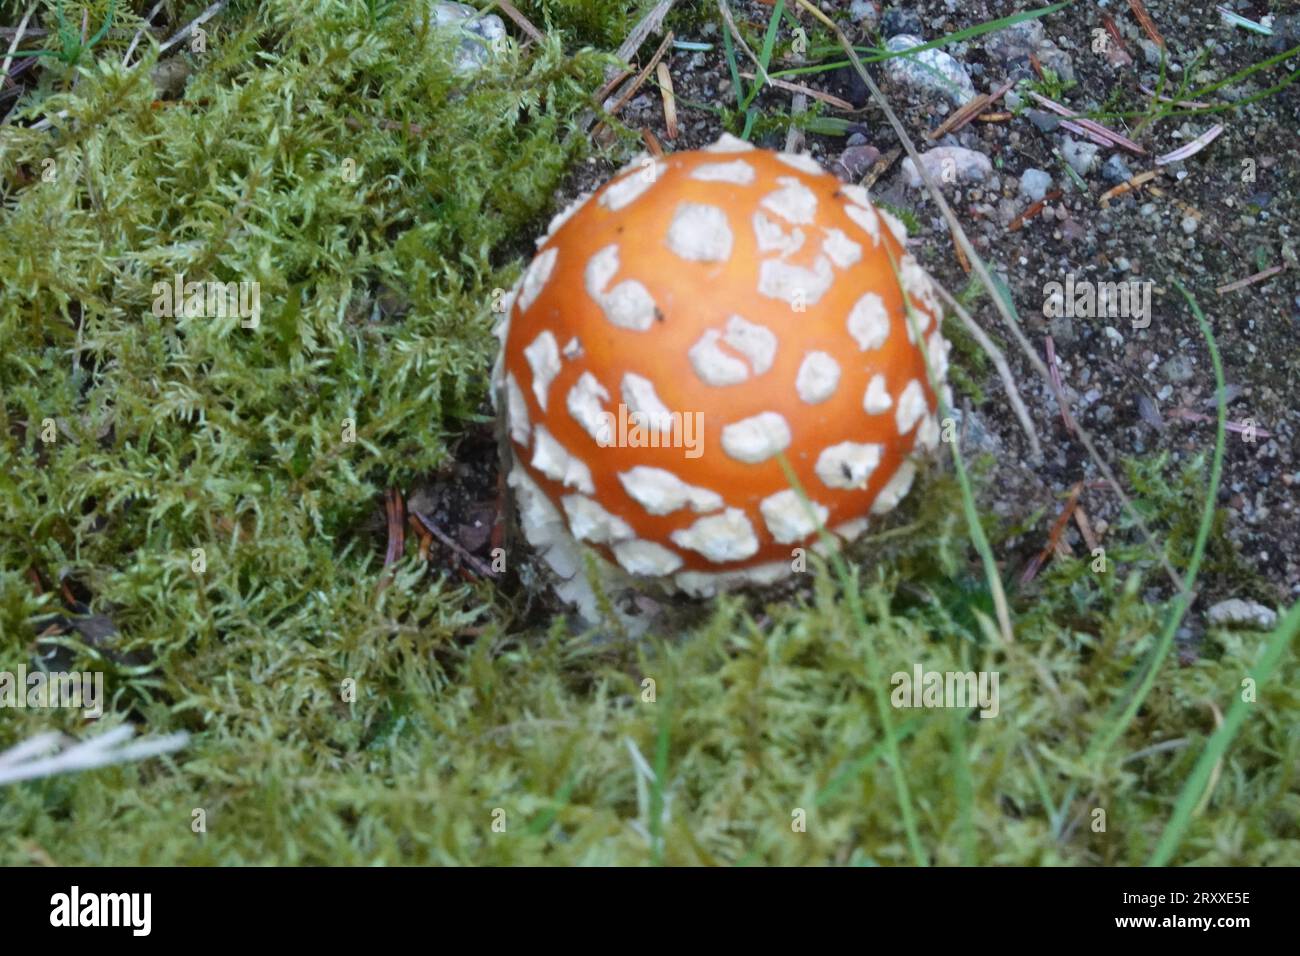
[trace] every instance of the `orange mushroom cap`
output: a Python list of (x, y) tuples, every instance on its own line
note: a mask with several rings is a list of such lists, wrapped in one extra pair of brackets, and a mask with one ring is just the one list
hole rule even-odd
[[(519, 498), (523, 531), (563, 577), (580, 572), (572, 555), (558, 557), (554, 544), (564, 531), (631, 575), (662, 579), (694, 593), (710, 593), (712, 584), (774, 578), (790, 571), (792, 549), (815, 542), (818, 522), (846, 541), (862, 533), (869, 515), (891, 510), (911, 487), (916, 458), (938, 446), (937, 402), (915, 332), (923, 336), (936, 383), (945, 379), (949, 346), (938, 331), (940, 312), (930, 281), (904, 244), (906, 230), (887, 212), (873, 208), (863, 188), (841, 183), (806, 156), (760, 150), (726, 135), (710, 148), (635, 162), (605, 186), (556, 217), (510, 300), (496, 375), (501, 410), (516, 462), (509, 480)], [(783, 453), (808, 497), (806, 504), (790, 486), (777, 455)], [(903, 295), (914, 308), (909, 322)]]

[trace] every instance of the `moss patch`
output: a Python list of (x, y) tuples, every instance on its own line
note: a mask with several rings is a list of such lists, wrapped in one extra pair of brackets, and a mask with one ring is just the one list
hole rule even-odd
[[(482, 413), (494, 290), (508, 286), (559, 182), (589, 148), (575, 127), (638, 6), (546, 0), (518, 5), (552, 34), (525, 54), (511, 48), (474, 80), (453, 76), (446, 43), (411, 30), (399, 5), (237, 2), (211, 27), (206, 53), (182, 52), (189, 81), (177, 96), (159, 99), (146, 62), (123, 71), (126, 38), (112, 32), (79, 67), (49, 67), (18, 106), (24, 116), (67, 112), (51, 132), (6, 126), (0, 179), (0, 671), (35, 664), (105, 671), (109, 724), (131, 721), (152, 732), (191, 731), (190, 745), (172, 757), (5, 787), (0, 805), (0, 863), (910, 863), (886, 741), (897, 739), (924, 858), (933, 863), (1136, 864), (1148, 859), (1215, 719), (1207, 702), (1231, 700), (1265, 636), (1212, 631), (1184, 666), (1171, 660), (1139, 716), (1103, 762), (1084, 761), (1167, 613), (1147, 594), (1158, 573), (1154, 555), (1117, 538), (1109, 574), (1092, 574), (1086, 558), (1050, 562), (1030, 589), (1012, 593), (1016, 644), (990, 638), (991, 601), (949, 475), (930, 474), (904, 521), (870, 539), (855, 569), (866, 620), (850, 615), (843, 585), (817, 563), (786, 600), (728, 598), (696, 609), (682, 628), (630, 645), (554, 623), (525, 627), (522, 593), (433, 572), (409, 552), (381, 590), (382, 533), (371, 522), (385, 490), (437, 479)], [(1300, 675), (1292, 655), (1260, 697), (1176, 860), (1212, 864), (1300, 863), (1300, 799), (1295, 778)], [(891, 675), (923, 669), (1000, 672), (999, 716), (982, 720), (971, 710), (881, 710)], [(259, 282), (261, 321), (154, 313), (155, 282)], [(1196, 484), (1150, 462), (1132, 475), (1143, 506), (1179, 562), (1199, 504)], [(0, 749), (54, 726), (80, 737), (91, 728), (74, 713), (16, 710), (0, 720)], [(987, 517), (996, 545), (1014, 531)], [(193, 810), (205, 810), (206, 833), (192, 832)]]

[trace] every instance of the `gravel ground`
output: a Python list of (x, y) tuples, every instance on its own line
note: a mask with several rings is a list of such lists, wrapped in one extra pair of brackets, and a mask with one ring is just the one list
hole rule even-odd
[[(1236, 595), (1274, 605), (1300, 596), (1300, 460), (1297, 456), (1300, 293), (1296, 267), (1297, 116), (1300, 92), (1295, 86), (1224, 112), (1159, 120), (1107, 119), (1102, 124), (1134, 140), (1144, 154), (1096, 147), (1070, 134), (1018, 89), (1015, 114), (1000, 121), (976, 121), (931, 143), (924, 135), (954, 108), (929, 71), (893, 68), (869, 67), (919, 148), (957, 147), (946, 196), (986, 262), (1007, 282), (1029, 339), (1042, 355), (1051, 336), (1069, 409), (1109, 460), (1166, 453), (1177, 467), (1214, 448), (1214, 374), (1204, 342), (1174, 280), (1194, 292), (1217, 337), (1228, 385), (1228, 417), (1247, 431), (1229, 432), (1220, 504), (1228, 513), (1227, 531), (1247, 575), (1202, 577), (1202, 606)], [(1014, 567), (1038, 552), (1070, 486), (1085, 481), (1081, 504), (1103, 544), (1121, 509), (1063, 420), (1057, 399), (1015, 347), (985, 297), (975, 316), (1003, 345), (1043, 446), (1044, 461), (1029, 462), (1027, 443), (992, 372), (979, 381), (986, 398), (968, 411), (967, 442), (996, 456), (997, 478), (985, 491), (995, 512), (1014, 523), (1043, 508), (1046, 515), (1005, 555)], [(1093, 48), (1098, 8), (1080, 4), (1046, 18), (1046, 30), (1023, 25), (944, 48), (981, 94), (1009, 80), (1036, 77), (1027, 53), (1076, 83), (1053, 96), (1074, 110), (1136, 109), (1159, 81), (1160, 49), (1141, 28), (1127, 4), (1108, 4), (1130, 60)], [(1221, 23), (1212, 9), (1190, 12), (1181, 4), (1151, 0), (1146, 7), (1166, 46), (1168, 83), (1194, 90), (1222, 80), (1295, 44), (1297, 39), (1263, 36)], [(659, 90), (648, 83), (619, 114), (632, 130), (649, 129), (669, 151), (695, 148), (714, 140), (723, 127), (717, 113), (688, 105), (735, 103), (718, 26), (710, 23), (683, 39), (714, 44), (712, 51), (671, 50), (667, 58), (678, 100), (679, 136), (668, 139)], [(844, 138), (808, 134), (803, 147), (843, 178), (860, 178), (876, 158), (901, 146), (857, 76), (844, 70), (796, 78), (854, 103), (850, 126)], [(1027, 4), (927, 0), (879, 15), (874, 3), (821, 3), (824, 11), (857, 13), (858, 40), (872, 43), (871, 30), (918, 33), (926, 41), (1031, 7)], [(924, 188), (911, 186), (903, 162), (896, 162), (871, 186), (874, 199), (911, 212), (920, 227), (911, 240), (930, 273), (955, 292), (968, 284), (947, 228)], [(1150, 282), (1149, 316), (1047, 316), (1048, 283), (1065, 283), (1072, 274), (1076, 282)], [(1298, 67), (1292, 59), (1203, 97), (1215, 103), (1235, 102), (1279, 82)], [(617, 164), (594, 160), (575, 172), (557, 206), (605, 181)], [(1187, 160), (1158, 167), (1153, 158), (1183, 146), (1219, 122), (1225, 129), (1209, 146)], [(1099, 197), (1127, 176), (1158, 169), (1159, 176), (1104, 205)], [(756, 103), (766, 115), (790, 112), (792, 93), (778, 89), (764, 92)], [(765, 4), (736, 2), (736, 17), (761, 29), (771, 12)], [(1283, 272), (1239, 290), (1219, 294), (1215, 288), (1278, 265)], [(1008, 229), (1046, 187), (1048, 201), (1021, 229)], [(785, 132), (754, 137), (758, 145), (785, 148)], [(1261, 4), (1239, 3), (1237, 12), (1257, 20), (1268, 12)], [(1065, 539), (1077, 554), (1088, 549), (1073, 523)], [(1283, 19), (1279, 34), (1296, 28)], [(1009, 111), (1005, 100), (989, 110)]]

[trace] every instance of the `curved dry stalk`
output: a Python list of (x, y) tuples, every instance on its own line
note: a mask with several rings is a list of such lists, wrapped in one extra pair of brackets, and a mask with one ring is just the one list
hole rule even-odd
[(218, 0), (208, 7), (192, 21), (176, 33), (159, 47), (159, 56), (181, 42), (192, 34), (195, 29), (200, 27), (223, 10), (227, 4), (229, 0)]
[(164, 0), (158, 0), (154, 7), (147, 13), (142, 22), (142, 26), (135, 34), (123, 58), (122, 63), (124, 67), (128, 66), (131, 57), (153, 18), (157, 14), (164, 4)]
[[(813, 15), (835, 35), (856, 71), (887, 118), (948, 225), (958, 245), (966, 254), (977, 276), (990, 293), (996, 309), (1035, 372), (1048, 384), (1051, 380), (1050, 372), (1029, 342), (1020, 324), (1004, 300), (983, 260), (979, 255), (929, 171), (921, 161), (912, 139), (878, 86), (866, 70), (848, 38), (838, 26), (809, 0), (793, 1)], [(1076, 422), (1077, 437), (1109, 486), (1113, 489), (1125, 510), (1156, 554), (1176, 590), (1181, 593), (1185, 590), (1185, 581), (1170, 562), (1148, 526), (1118, 482), (1110, 466), (1101, 456), (1087, 431)]]
[(182, 731), (160, 737), (153, 735), (128, 743), (135, 731), (132, 725), (123, 725), (82, 741), (74, 741), (57, 732), (42, 733), (0, 754), (0, 785), (135, 761), (174, 752), (188, 742), (189, 734)]
[(995, 366), (1009, 401), (1029, 442), (1033, 458), (1037, 460), (1042, 458), (1041, 447), (1034, 426), (1003, 352), (974, 320), (945, 287), (932, 277), (932, 282), (941, 299), (949, 306)]
[[(1192, 812), (1193, 818), (1201, 815), (1210, 801), (1220, 779), (1224, 757), (1221, 753), (1214, 762), (1207, 785), (1200, 799)], [(1211, 712), (1214, 719), (1216, 733), (1222, 728), (1224, 721), (1223, 713), (1216, 703), (1210, 698), (1203, 701)]]
[(759, 59), (748, 46), (736, 25), (729, 7), (727, 0), (717, 0), (718, 7), (734, 40), (740, 48), (754, 64), (756, 69), (756, 75), (762, 84), (767, 85), (773, 83), (767, 71)]
[(8, 52), (0, 69), (0, 80), (8, 77), (15, 53), (26, 30), (27, 24), (39, 3), (33, 2), (23, 16), (16, 29)]

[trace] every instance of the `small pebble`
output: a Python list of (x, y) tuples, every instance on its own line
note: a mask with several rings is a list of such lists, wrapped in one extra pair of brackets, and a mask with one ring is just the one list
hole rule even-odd
[(1121, 156), (1117, 152), (1107, 160), (1102, 169), (1102, 175), (1106, 182), (1113, 184), (1117, 184), (1125, 182), (1132, 178), (1132, 171)]
[(1020, 178), (1019, 187), (1019, 194), (1033, 202), (1041, 201), (1052, 184), (1052, 176), (1041, 169), (1031, 168), (1025, 171)]
[(1100, 149), (1096, 144), (1079, 141), (1066, 137), (1062, 147), (1062, 154), (1071, 167), (1081, 176), (1086, 176), (1096, 164)]
[(1256, 602), (1251, 602), (1236, 597), (1214, 604), (1207, 612), (1207, 617), (1210, 622), (1222, 626), (1243, 628), (1263, 631), (1272, 630), (1278, 617), (1276, 612)]

